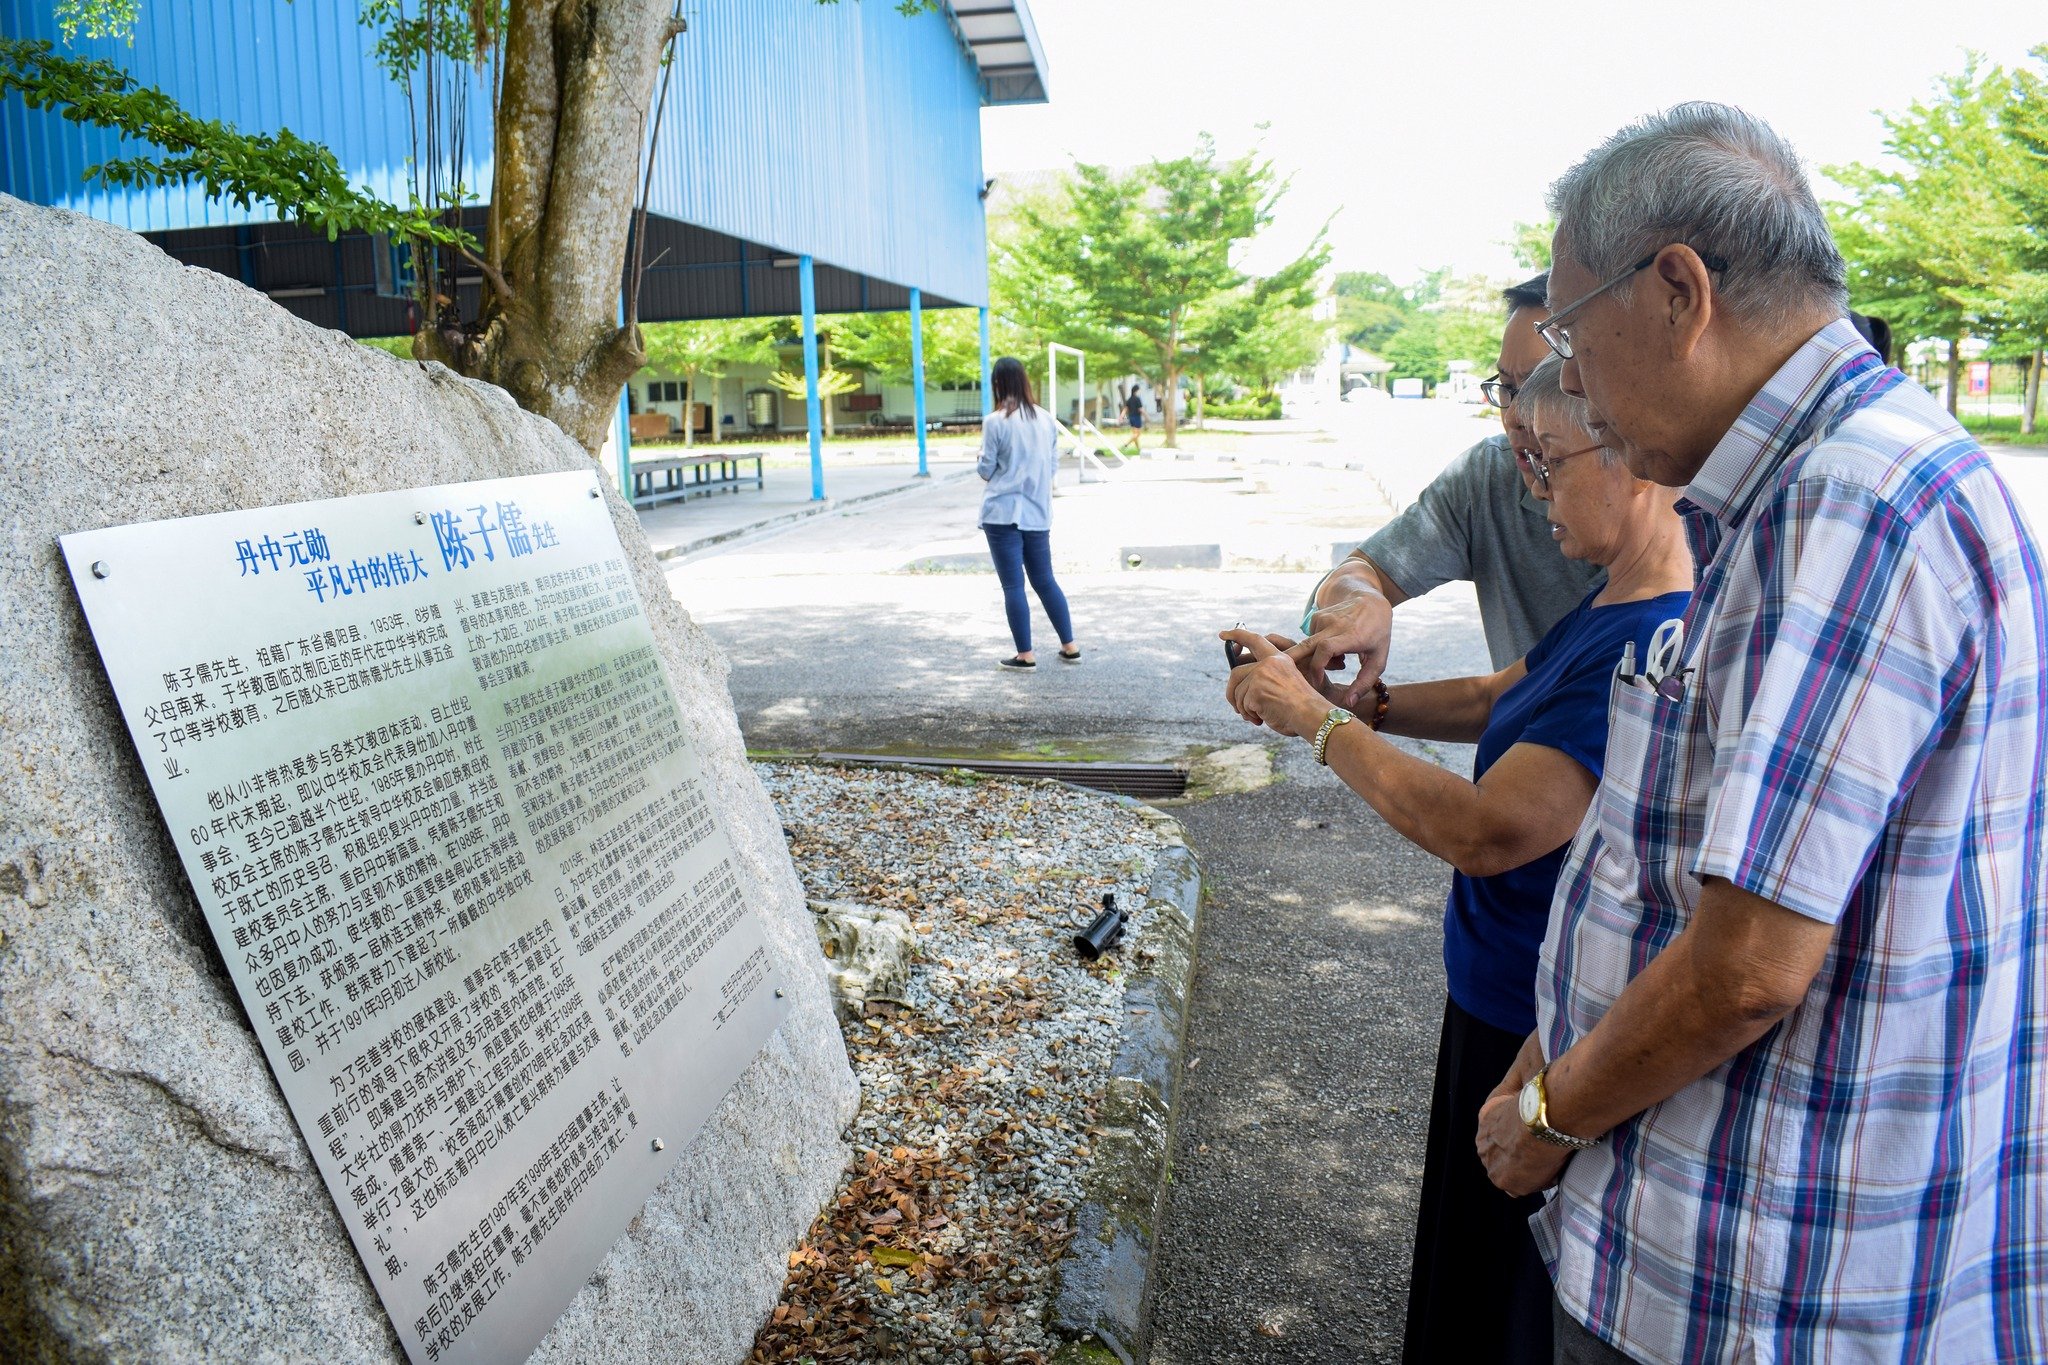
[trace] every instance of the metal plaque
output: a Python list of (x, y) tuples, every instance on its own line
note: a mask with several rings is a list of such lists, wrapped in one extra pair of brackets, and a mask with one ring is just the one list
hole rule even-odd
[(76, 533), (60, 542), (114, 691), (184, 865), (282, 1090), (412, 1361), (502, 1361), (530, 1353), (785, 1013), (761, 924), (747, 909), (738, 863), (683, 724), (595, 474), (559, 473), (377, 494)]

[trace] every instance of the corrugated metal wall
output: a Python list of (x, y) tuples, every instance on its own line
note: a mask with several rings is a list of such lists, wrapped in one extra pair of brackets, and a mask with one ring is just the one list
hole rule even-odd
[[(383, 198), (404, 202), (410, 188), (404, 165), (412, 147), (404, 92), (371, 61), (373, 35), (357, 22), (357, 0), (142, 0), (132, 47), (120, 39), (79, 40), (67, 54), (104, 59), (170, 94), (189, 110), (251, 132), (290, 131), (333, 149), (351, 179)], [(0, 190), (34, 202), (57, 205), (142, 231), (268, 221), (275, 215), (263, 205), (244, 211), (187, 186), (114, 191), (82, 181), (85, 168), (111, 158), (146, 153), (148, 145), (26, 109), (17, 97), (0, 102)], [(58, 38), (51, 0), (0, 0), (0, 30), (16, 38)], [(469, 175), (487, 181), (490, 147), (487, 103), (471, 100)]]
[[(943, 14), (901, 15), (885, 0), (818, 5), (809, 0), (690, 0), (660, 144), (651, 211), (704, 228), (969, 305), (987, 302), (985, 224), (982, 210), (978, 75)], [(134, 42), (81, 40), (72, 52), (107, 58), (195, 111), (251, 131), (290, 130), (333, 149), (352, 178), (385, 198), (405, 199), (411, 136), (404, 94), (373, 62), (352, 0), (144, 0)], [(145, 232), (266, 221), (268, 212), (207, 201), (195, 188), (112, 191), (81, 181), (85, 166), (144, 150), (109, 134), (29, 111), (15, 98), (0, 103), (0, 190), (36, 202), (59, 205)], [(0, 30), (11, 36), (57, 38), (50, 0), (0, 0)], [(470, 183), (488, 189), (489, 137), (483, 101), (472, 99)], [(761, 276), (764, 290), (779, 291), (781, 271)]]
[(659, 148), (652, 211), (841, 267), (972, 304), (987, 302), (978, 73), (941, 13), (903, 17), (888, 0), (819, 5), (803, 0), (700, 0), (685, 7), (691, 30), (677, 45), (677, 65)]

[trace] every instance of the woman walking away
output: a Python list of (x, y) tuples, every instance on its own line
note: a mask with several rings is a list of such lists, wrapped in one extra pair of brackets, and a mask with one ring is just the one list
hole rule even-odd
[(1140, 440), (1144, 425), (1144, 408), (1143, 401), (1135, 381), (1131, 385), (1125, 401), (1126, 421), (1132, 433), (1127, 447), (1134, 451), (1140, 450)]
[(1004, 593), (1006, 616), (1017, 652), (1001, 664), (1012, 669), (1034, 669), (1029, 604), (1024, 591), (1027, 578), (1061, 642), (1060, 659), (1071, 664), (1080, 660), (1065, 596), (1054, 577), (1049, 546), (1050, 502), (1058, 460), (1057, 431), (1052, 416), (1037, 404), (1021, 361), (1005, 356), (996, 361), (991, 374), (994, 409), (985, 422), (978, 473), (989, 484), (979, 516)]

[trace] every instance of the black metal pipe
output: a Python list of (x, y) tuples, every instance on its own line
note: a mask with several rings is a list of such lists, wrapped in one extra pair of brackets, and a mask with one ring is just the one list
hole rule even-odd
[(1105, 893), (1102, 899), (1102, 910), (1083, 931), (1075, 935), (1073, 941), (1077, 953), (1085, 960), (1093, 961), (1114, 947), (1121, 938), (1126, 924), (1126, 914), (1116, 906), (1114, 893)]

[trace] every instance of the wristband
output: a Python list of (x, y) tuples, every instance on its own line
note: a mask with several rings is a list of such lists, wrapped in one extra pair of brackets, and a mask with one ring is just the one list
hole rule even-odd
[(1376, 679), (1374, 685), (1376, 704), (1368, 723), (1370, 729), (1376, 732), (1381, 730), (1390, 709), (1391, 694), (1384, 682)]

